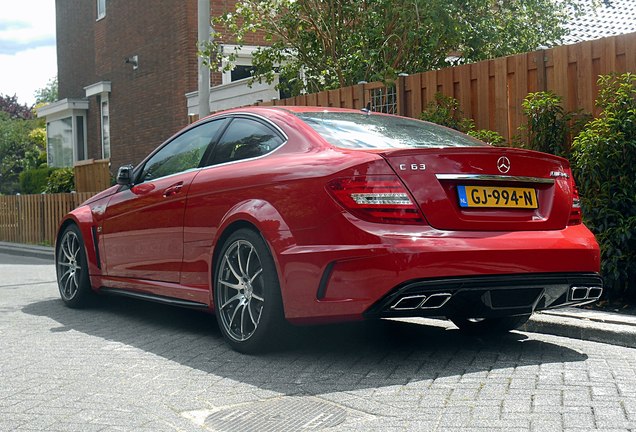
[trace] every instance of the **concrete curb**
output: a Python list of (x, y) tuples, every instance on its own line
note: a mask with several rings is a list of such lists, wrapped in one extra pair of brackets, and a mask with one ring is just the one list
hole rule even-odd
[(539, 313), (535, 313), (532, 317), (520, 330), (524, 331), (548, 334), (582, 340), (598, 342), (632, 348), (636, 348), (636, 317), (615, 313), (591, 311), (572, 308), (566, 308), (559, 310)]
[(3, 253), (20, 256), (31, 257), (45, 259), (53, 261), (55, 256), (53, 247), (32, 245), (19, 244), (6, 242), (0, 242), (0, 253)]

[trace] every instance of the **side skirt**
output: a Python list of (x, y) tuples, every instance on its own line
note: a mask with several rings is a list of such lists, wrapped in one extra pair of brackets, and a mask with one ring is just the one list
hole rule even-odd
[(175, 298), (137, 292), (114, 288), (103, 287), (97, 292), (105, 294), (119, 296), (134, 298), (149, 301), (175, 306), (197, 309), (209, 309), (207, 304)]

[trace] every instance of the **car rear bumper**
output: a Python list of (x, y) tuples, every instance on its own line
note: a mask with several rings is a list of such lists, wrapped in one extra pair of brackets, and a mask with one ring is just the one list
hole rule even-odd
[[(286, 317), (296, 323), (330, 322), (388, 316), (441, 316), (460, 315), (472, 317), (523, 314), (538, 310), (588, 302), (591, 298), (574, 299), (569, 297), (572, 286), (603, 287), (598, 273), (600, 269), (600, 253), (593, 235), (583, 224), (553, 231), (513, 232), (452, 232), (434, 231), (409, 233), (407, 229), (379, 232), (377, 236), (368, 236), (355, 245), (350, 239), (337, 245), (292, 246), (276, 254)], [(418, 295), (421, 300), (442, 302), (443, 297), (449, 297), (445, 304), (429, 310), (426, 304), (400, 310), (393, 307), (399, 298)], [(432, 294), (438, 294), (431, 300), (425, 300)], [(416, 297), (411, 303), (419, 303)]]
[(530, 274), (482, 276), (420, 280), (411, 282), (396, 288), (368, 309), (363, 315), (367, 318), (400, 317), (413, 316), (435, 316), (473, 318), (483, 318), (527, 314), (537, 311), (567, 306), (579, 305), (598, 300), (602, 293), (603, 281), (597, 273), (553, 273), (541, 274), (529, 273)]

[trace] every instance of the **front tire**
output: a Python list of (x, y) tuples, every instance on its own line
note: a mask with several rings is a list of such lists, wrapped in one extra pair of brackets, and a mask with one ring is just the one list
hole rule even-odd
[(56, 267), (57, 281), (60, 295), (65, 305), (71, 308), (81, 308), (90, 305), (94, 299), (95, 295), (90, 284), (87, 260), (84, 243), (79, 228), (74, 224), (66, 227), (59, 239), (56, 254)]
[(465, 318), (453, 317), (449, 319), (463, 332), (472, 335), (489, 335), (503, 333), (517, 329), (527, 322), (531, 315), (529, 314), (522, 315), (493, 318)]
[(249, 229), (240, 229), (231, 235), (225, 242), (217, 259), (214, 288), (214, 302), (217, 321), (224, 338), (234, 350), (244, 353), (254, 353), (262, 351), (271, 346), (284, 323), (284, 316), (278, 276), (272, 256), (265, 242), (259, 234)]

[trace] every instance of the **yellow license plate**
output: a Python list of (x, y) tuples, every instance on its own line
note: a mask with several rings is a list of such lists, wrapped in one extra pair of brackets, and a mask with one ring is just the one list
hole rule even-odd
[(461, 207), (517, 208), (538, 209), (538, 204), (536, 190), (532, 188), (502, 187), (482, 186), (458, 186), (459, 203)]

